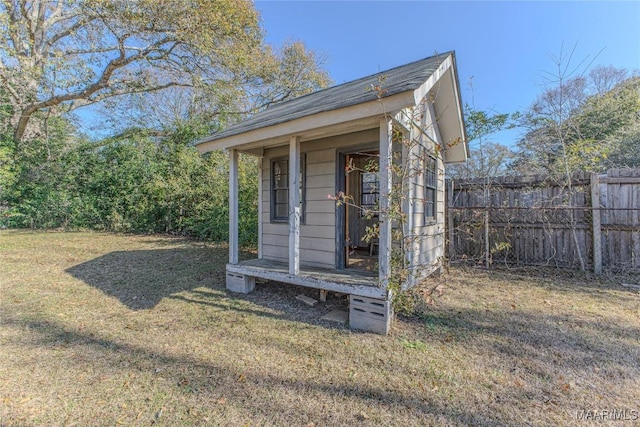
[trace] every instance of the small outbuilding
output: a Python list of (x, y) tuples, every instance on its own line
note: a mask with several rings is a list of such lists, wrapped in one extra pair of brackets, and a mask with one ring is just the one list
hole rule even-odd
[[(228, 150), (230, 161), (229, 188), (229, 259), (226, 284), (231, 291), (247, 293), (252, 291), (258, 278), (320, 289), (321, 298), (330, 291), (350, 295), (350, 328), (387, 334), (392, 317), (392, 289), (389, 285), (398, 256), (403, 267), (401, 289), (407, 289), (440, 269), (445, 247), (445, 212), (444, 169), (446, 163), (466, 161), (468, 153), (454, 52), (447, 52), (277, 104), (241, 122), (195, 143), (200, 152), (222, 149)], [(259, 230), (257, 259), (240, 261), (238, 243), (238, 152), (259, 156), (258, 208)]]

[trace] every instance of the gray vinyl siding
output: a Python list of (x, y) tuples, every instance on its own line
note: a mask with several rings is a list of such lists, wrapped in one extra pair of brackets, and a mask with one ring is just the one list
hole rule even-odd
[(417, 249), (418, 253), (414, 260), (418, 265), (429, 266), (436, 263), (440, 257), (444, 256), (444, 238), (445, 234), (444, 225), (445, 205), (444, 199), (445, 195), (444, 190), (444, 170), (442, 166), (442, 160), (438, 158), (438, 170), (436, 200), (436, 215), (435, 222), (425, 222), (424, 205), (422, 198), (420, 188), (416, 186), (416, 198), (414, 201), (413, 222), (414, 226), (414, 233), (419, 236), (417, 244)]
[[(306, 179), (304, 224), (301, 224), (300, 235), (300, 262), (304, 266), (335, 269), (336, 247), (335, 239), (336, 211), (335, 202), (327, 196), (336, 194), (336, 150), (353, 145), (360, 145), (366, 142), (377, 142), (379, 135), (378, 129), (364, 131), (301, 143), (301, 151), (305, 156)], [(288, 223), (276, 223), (271, 221), (270, 209), (271, 205), (271, 159), (288, 155), (288, 146), (265, 149), (262, 161), (262, 233), (262, 258), (284, 262), (288, 262)]]
[[(427, 221), (425, 217), (423, 177), (421, 174), (410, 182), (411, 223), (412, 227), (411, 234), (416, 239), (409, 257), (412, 268), (414, 279), (418, 280), (426, 274), (430, 274), (440, 258), (444, 256), (445, 240), (445, 199), (444, 164), (441, 153), (436, 153), (433, 149), (433, 142), (421, 134), (421, 147), (427, 147), (429, 153), (436, 157), (437, 179), (435, 214), (435, 221)], [(441, 144), (442, 143), (436, 123), (429, 123), (430, 119), (427, 103), (423, 103), (417, 108), (422, 108), (421, 117), (425, 118), (424, 128), (429, 137)], [(416, 283), (408, 283), (409, 287)], [(419, 155), (425, 155), (424, 150)], [(418, 147), (418, 151), (425, 149)]]

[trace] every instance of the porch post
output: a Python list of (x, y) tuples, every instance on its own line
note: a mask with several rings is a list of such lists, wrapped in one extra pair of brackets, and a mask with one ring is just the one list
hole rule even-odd
[(238, 185), (238, 152), (234, 149), (229, 149), (229, 264), (238, 264), (239, 259), (238, 240)]
[(264, 199), (263, 190), (263, 175), (264, 171), (263, 166), (263, 158), (261, 155), (258, 159), (258, 183), (257, 187), (258, 193), (258, 247), (257, 251), (258, 259), (263, 259), (263, 204)]
[(297, 135), (290, 138), (289, 151), (289, 196), (288, 200), (289, 208), (289, 252), (288, 257), (289, 273), (293, 275), (299, 274), (300, 252), (299, 246), (300, 234), (300, 173), (300, 139)]
[(388, 214), (391, 204), (389, 194), (392, 188), (392, 120), (388, 117), (384, 117), (380, 122), (380, 127), (379, 131), (380, 135), (379, 188), (380, 219), (379, 230), (379, 275), (380, 287), (387, 288), (389, 279), (392, 238), (392, 221), (388, 218)]
[[(419, 161), (419, 153), (420, 145), (412, 143), (418, 140), (419, 136), (415, 126), (410, 126), (410, 130), (403, 132), (403, 139), (410, 141), (410, 144), (402, 143), (402, 162), (409, 171), (408, 176), (404, 177), (403, 191), (408, 191), (403, 201), (403, 211), (407, 214), (407, 219), (403, 231), (403, 237), (402, 248), (406, 257), (406, 261), (410, 267), (407, 279), (409, 288), (415, 284), (416, 272), (413, 267), (420, 264), (419, 257), (421, 242), (420, 231), (415, 218), (417, 194), (417, 178), (415, 172), (416, 165)], [(412, 110), (409, 114), (413, 117), (415, 113)]]

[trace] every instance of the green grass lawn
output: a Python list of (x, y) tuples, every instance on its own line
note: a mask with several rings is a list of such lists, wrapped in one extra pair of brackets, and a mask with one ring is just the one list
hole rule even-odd
[(445, 292), (411, 318), (398, 318), (389, 337), (350, 332), (346, 326), (319, 320), (330, 309), (346, 307), (344, 298), (332, 297), (312, 309), (294, 298), (301, 292), (314, 296), (312, 291), (281, 284), (259, 284), (253, 295), (237, 295), (226, 292), (223, 277), (228, 248), (178, 238), (84, 233), (0, 231), (0, 426), (170, 425), (401, 426), (450, 425), (510, 426), (517, 425), (575, 425), (578, 410), (627, 410), (640, 415), (640, 294), (619, 284), (640, 282), (640, 277), (608, 277), (599, 281), (582, 274), (545, 269), (487, 271), (457, 267), (437, 280)]

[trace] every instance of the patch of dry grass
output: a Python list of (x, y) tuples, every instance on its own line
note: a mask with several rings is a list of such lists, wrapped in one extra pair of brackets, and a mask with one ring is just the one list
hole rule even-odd
[(587, 409), (640, 409), (640, 293), (620, 287), (618, 278), (598, 279), (553, 270), (485, 271), (457, 268), (443, 278), (445, 293), (413, 319), (398, 319), (390, 337), (350, 332), (347, 328), (321, 322), (318, 317), (331, 309), (345, 306), (344, 299), (332, 298), (310, 310), (294, 298), (302, 289), (278, 284), (259, 285), (254, 293), (243, 297), (225, 292), (223, 271), (228, 249), (176, 238), (85, 233), (48, 233), (1, 231), (0, 240), (0, 426), (55, 425), (368, 425), (576, 425), (576, 411)]

